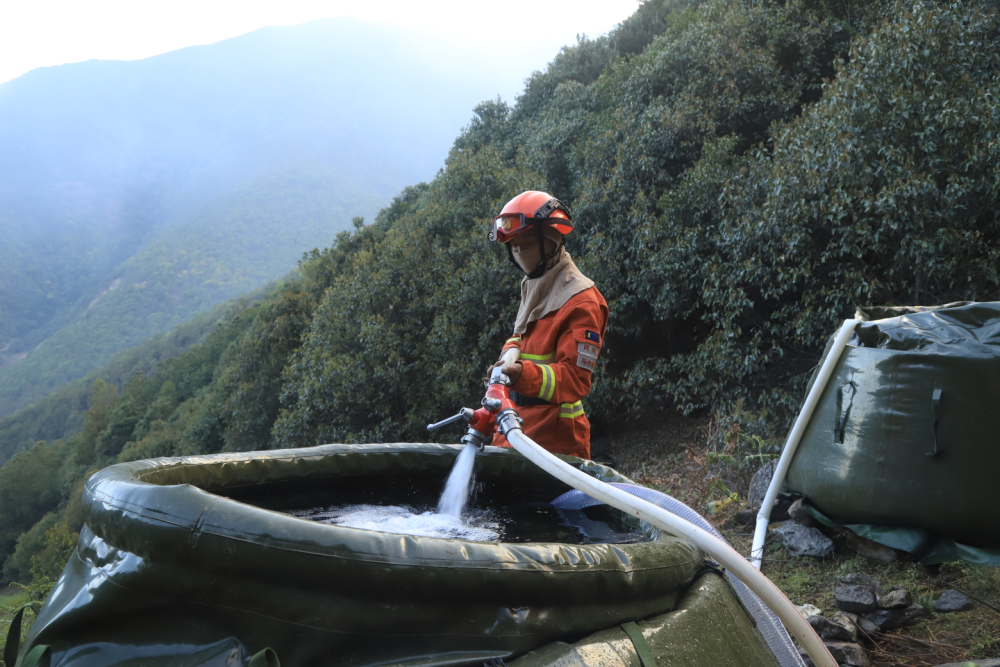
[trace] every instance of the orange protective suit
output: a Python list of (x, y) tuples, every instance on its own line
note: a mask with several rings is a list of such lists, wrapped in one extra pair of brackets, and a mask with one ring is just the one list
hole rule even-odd
[[(518, 406), (518, 412), (524, 421), (522, 426), (526, 435), (552, 453), (590, 458), (590, 425), (581, 403), (590, 391), (592, 373), (604, 341), (608, 317), (608, 308), (605, 300), (595, 286), (572, 296), (561, 308), (529, 324), (524, 334), (512, 336), (502, 348), (519, 347), (523, 372), (511, 388), (524, 396), (548, 401), (550, 405)], [(510, 447), (507, 439), (497, 432), (492, 442), (493, 446)]]

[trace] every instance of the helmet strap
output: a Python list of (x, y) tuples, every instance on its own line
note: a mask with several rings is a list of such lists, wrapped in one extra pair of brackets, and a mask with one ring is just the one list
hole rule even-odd
[[(527, 279), (536, 279), (542, 277), (546, 272), (548, 263), (565, 243), (558, 244), (552, 256), (545, 252), (545, 239), (541, 225), (534, 225), (541, 251), (541, 259), (538, 265), (530, 272), (525, 272)], [(503, 244), (506, 246), (508, 259), (520, 271), (524, 272), (524, 270), (514, 257), (511, 244), (508, 242)]]
[(543, 233), (541, 224), (534, 225), (541, 255), (541, 260), (534, 270), (527, 274), (528, 280), (539, 278), (544, 275), (548, 261), (551, 257), (546, 253), (545, 242), (545, 238)]
[(508, 259), (518, 270), (524, 272), (520, 265), (516, 260), (513, 255), (512, 249), (510, 243), (508, 242), (503, 244), (506, 247)]
[(542, 277), (547, 271), (549, 261), (558, 254), (559, 250), (565, 245), (565, 241), (558, 243), (552, 255), (547, 253), (545, 243), (546, 239), (543, 234), (542, 225), (536, 225), (538, 241), (541, 251), (541, 260), (534, 270), (525, 276), (530, 280)]

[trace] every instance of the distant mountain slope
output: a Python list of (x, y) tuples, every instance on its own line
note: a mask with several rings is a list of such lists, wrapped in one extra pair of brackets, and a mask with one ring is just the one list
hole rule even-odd
[(193, 214), (160, 234), (113, 271), (104, 287), (75, 319), (63, 326), (0, 377), (0, 416), (46, 396), (50, 391), (105, 363), (115, 352), (129, 348), (158, 333), (166, 331), (203, 310), (255, 289), (275, 276), (287, 273), (307, 249), (330, 243), (352, 211), (369, 211), (377, 206), (378, 199), (364, 192), (352, 192), (342, 177), (326, 171), (298, 169), (262, 178)]
[[(6, 414), (48, 389), (104, 362), (110, 353), (181, 321), (192, 313), (284, 274), (305, 249), (325, 245), (356, 216), (370, 217), (405, 185), (433, 177), (475, 104), (510, 86), (493, 75), (483, 45), (450, 51), (395, 30), (350, 19), (330, 19), (287, 28), (269, 28), (211, 45), (188, 48), (139, 61), (93, 61), (36, 70), (0, 86), (0, 347), (0, 414)], [(168, 280), (162, 270), (167, 256), (181, 251), (185, 274)], [(125, 298), (145, 282), (143, 306)], [(105, 293), (120, 278), (123, 288)]]
[[(78, 432), (83, 423), (83, 415), (88, 407), (88, 397), (94, 380), (98, 378), (115, 386), (121, 386), (137, 373), (153, 375), (160, 362), (181, 355), (194, 345), (203, 341), (230, 309), (230, 305), (222, 304), (199, 314), (164, 334), (158, 334), (136, 346), (117, 353), (103, 367), (89, 371), (85, 376), (59, 387), (44, 398), (7, 416), (0, 418), (0, 461), (6, 461), (17, 452), (26, 449), (39, 440), (53, 441), (65, 438)], [(265, 296), (269, 290), (261, 289), (243, 298), (249, 303)]]

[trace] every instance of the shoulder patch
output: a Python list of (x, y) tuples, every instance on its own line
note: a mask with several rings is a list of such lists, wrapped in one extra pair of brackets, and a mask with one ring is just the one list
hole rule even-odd
[(598, 332), (594, 331), (587, 329), (589, 330), (585, 330), (585, 339), (599, 345), (600, 343), (600, 336)]

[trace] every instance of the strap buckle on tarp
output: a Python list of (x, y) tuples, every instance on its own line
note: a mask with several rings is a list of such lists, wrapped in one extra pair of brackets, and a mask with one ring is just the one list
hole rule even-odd
[(642, 632), (635, 622), (626, 622), (620, 626), (631, 641), (641, 661), (642, 667), (658, 667), (650, 647), (646, 641)]
[(932, 436), (934, 444), (934, 450), (925, 455), (929, 457), (936, 457), (942, 453), (939, 449), (937, 435), (937, 427), (940, 415), (942, 392), (941, 388), (935, 386), (932, 393), (932, 413), (933, 417)]
[[(15, 614), (8, 630), (3, 657), (5, 665), (13, 667), (16, 663), (20, 647), (22, 620), (25, 610), (30, 608), (34, 612), (33, 606), (29, 604), (21, 607)], [(51, 658), (51, 651), (49, 646), (39, 644), (34, 647), (25, 657), (20, 667), (49, 667)]]
[(846, 429), (853, 401), (857, 393), (857, 386), (853, 379), (841, 386), (836, 396), (837, 410), (837, 420), (834, 431), (835, 441), (840, 444), (844, 443)]

